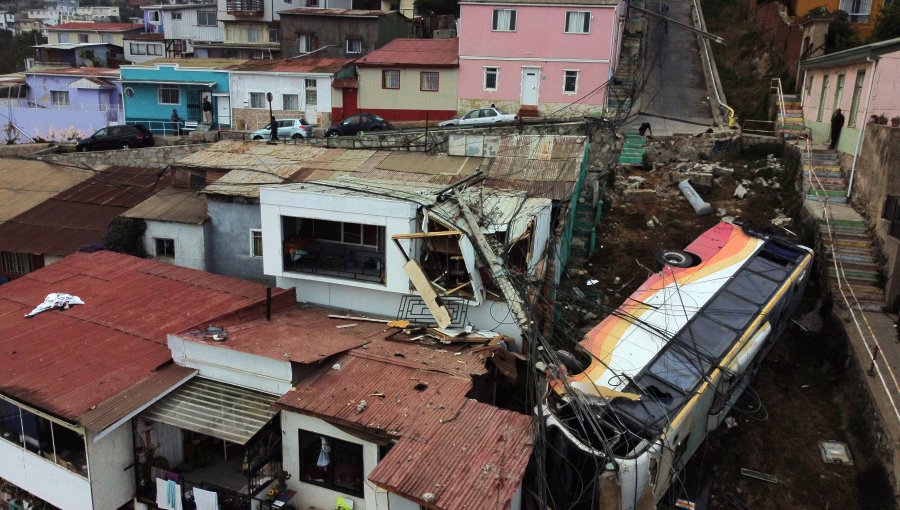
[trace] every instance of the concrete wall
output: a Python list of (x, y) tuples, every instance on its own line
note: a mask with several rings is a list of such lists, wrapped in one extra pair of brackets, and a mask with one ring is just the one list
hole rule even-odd
[(208, 227), (204, 225), (195, 225), (162, 221), (146, 220), (147, 228), (144, 235), (144, 245), (147, 254), (151, 256), (155, 255), (155, 238), (173, 239), (175, 246), (175, 259), (156, 258), (156, 260), (167, 263), (173, 263), (179, 266), (205, 271), (207, 267), (208, 259), (206, 251), (206, 239)]
[(211, 227), (210, 238), (211, 249), (209, 270), (215, 273), (272, 284), (275, 279), (266, 275), (263, 270), (263, 258), (250, 256), (250, 229), (261, 229), (260, 210), (259, 204), (247, 204), (224, 202), (211, 197), (207, 204)]
[(126, 150), (85, 152), (81, 153), (62, 153), (36, 157), (35, 159), (49, 163), (57, 163), (83, 166), (106, 165), (115, 165), (137, 167), (159, 168), (163, 169), (188, 155), (208, 148), (210, 144), (198, 144), (175, 145)]
[(0, 158), (22, 158), (30, 155), (34, 153), (50, 147), (51, 144), (47, 143), (28, 143), (26, 144), (0, 145)]
[(131, 431), (131, 423), (128, 421), (97, 442), (93, 441), (93, 435), (89, 433), (87, 442), (94, 510), (103, 510), (122, 507), (134, 497), (135, 491), (135, 482), (133, 470), (126, 468), (132, 464), (134, 460), (133, 437)]
[(105, 111), (100, 109), (82, 110), (54, 108), (13, 107), (3, 112), (12, 118), (14, 123), (22, 132), (15, 132), (15, 141), (29, 141), (22, 133), (34, 140), (39, 140), (59, 142), (72, 142), (88, 137), (101, 128), (114, 124), (119, 124), (123, 119), (120, 110)]
[(881, 251), (885, 257), (884, 272), (887, 278), (885, 286), (885, 296), (888, 304), (893, 304), (900, 296), (900, 239), (889, 235), (890, 222), (881, 218), (886, 196), (900, 196), (900, 176), (897, 172), (897, 163), (900, 159), (900, 129), (884, 125), (867, 124), (863, 142), (855, 173), (851, 201), (856, 207), (867, 212), (867, 221), (881, 245)]

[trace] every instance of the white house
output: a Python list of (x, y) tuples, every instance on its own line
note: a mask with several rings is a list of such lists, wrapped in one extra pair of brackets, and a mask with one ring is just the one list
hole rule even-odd
[(215, 4), (203, 3), (186, 3), (184, 4), (166, 4), (142, 6), (144, 13), (145, 32), (162, 33), (166, 42), (166, 51), (164, 56), (171, 57), (194, 56), (203, 57), (208, 55), (199, 53), (195, 55), (194, 43), (220, 42), (224, 40), (224, 33)]

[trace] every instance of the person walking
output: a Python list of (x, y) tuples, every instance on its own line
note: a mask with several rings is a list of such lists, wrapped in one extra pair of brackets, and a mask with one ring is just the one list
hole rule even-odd
[(211, 125), (212, 123), (212, 105), (208, 97), (204, 97), (202, 104), (202, 111), (204, 123)]
[(840, 134), (845, 121), (845, 119), (840, 109), (836, 109), (831, 118), (831, 139), (829, 149), (835, 149), (839, 141)]

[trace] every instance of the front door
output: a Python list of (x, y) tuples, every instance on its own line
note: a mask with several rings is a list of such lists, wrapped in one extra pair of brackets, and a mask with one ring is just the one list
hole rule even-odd
[(521, 92), (521, 96), (520, 103), (523, 105), (538, 105), (540, 74), (540, 68), (532, 67), (522, 67)]
[(216, 111), (217, 120), (219, 127), (231, 127), (230, 97), (227, 95), (216, 95), (217, 100)]
[(358, 89), (354, 88), (343, 88), (343, 108), (344, 118), (346, 118), (357, 113), (358, 109), (357, 105)]

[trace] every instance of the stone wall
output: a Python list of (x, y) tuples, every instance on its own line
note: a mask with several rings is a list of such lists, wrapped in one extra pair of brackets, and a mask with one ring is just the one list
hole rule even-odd
[(49, 143), (32, 143), (28, 144), (20, 144), (0, 145), (0, 158), (21, 158), (26, 157), (34, 153), (46, 149), (52, 145)]
[(184, 157), (207, 148), (210, 144), (203, 143), (199, 144), (175, 145), (123, 150), (86, 152), (74, 152), (53, 154), (35, 157), (34, 159), (50, 163), (60, 163), (72, 165), (114, 165), (135, 167), (156, 168), (162, 169)]

